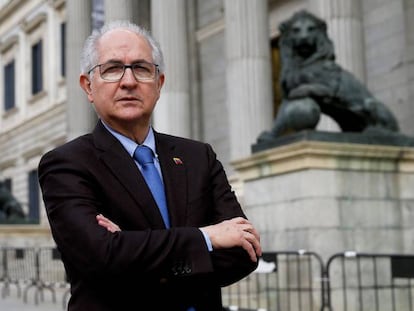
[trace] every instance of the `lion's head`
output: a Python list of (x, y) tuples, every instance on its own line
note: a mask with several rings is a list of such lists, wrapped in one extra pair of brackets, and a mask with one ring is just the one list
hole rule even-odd
[(319, 59), (335, 59), (333, 45), (327, 34), (327, 26), (325, 22), (307, 11), (303, 10), (296, 13), (288, 20), (280, 24), (279, 28), (281, 35), (279, 43), (283, 65), (305, 65)]

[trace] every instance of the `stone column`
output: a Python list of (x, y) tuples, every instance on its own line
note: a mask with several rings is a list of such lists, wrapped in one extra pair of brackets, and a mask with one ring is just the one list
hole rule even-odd
[(341, 66), (354, 74), (360, 81), (364, 83), (366, 79), (365, 64), (364, 41), (363, 33), (361, 0), (309, 0), (311, 9), (315, 14), (327, 22), (329, 36), (334, 44), (337, 61)]
[(137, 23), (143, 27), (148, 28), (150, 24), (149, 21), (150, 12), (149, 11), (149, 0), (140, 1), (132, 0), (116, 0), (118, 1), (110, 0), (105, 0), (105, 23), (114, 20), (128, 20)]
[(96, 115), (91, 104), (89, 103), (85, 94), (79, 85), (80, 63), (80, 56), (84, 41), (91, 31), (91, 1), (87, 0), (72, 0), (67, 2), (67, 57), (66, 61), (67, 75), (67, 112), (68, 140), (90, 131), (96, 123)]
[(255, 143), (258, 136), (263, 130), (270, 128), (272, 120), (272, 107), (271, 66), (270, 47), (268, 29), (267, 1), (235, 0), (225, 0), (225, 30), (227, 73), (227, 102), (229, 114), (230, 136), (230, 160), (250, 155), (251, 145)]
[(186, 9), (185, 0), (151, 0), (151, 27), (153, 35), (159, 42), (163, 51), (166, 65), (166, 80), (162, 90), (161, 95), (154, 113), (154, 126), (156, 130), (186, 137), (191, 137), (190, 108), (190, 102), (188, 63), (188, 53), (186, 23)]

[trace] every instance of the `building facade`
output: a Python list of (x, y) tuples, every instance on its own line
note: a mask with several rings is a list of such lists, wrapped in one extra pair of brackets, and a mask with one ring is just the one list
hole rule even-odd
[[(414, 0), (171, 0), (167, 1), (159, 0), (1, 0), (0, 6), (0, 180), (6, 181), (15, 197), (22, 203), (29, 217), (39, 224), (33, 227), (46, 230), (48, 226), (37, 182), (37, 166), (42, 153), (92, 129), (96, 122), (95, 114), (78, 84), (80, 52), (84, 40), (94, 27), (99, 27), (103, 22), (118, 19), (129, 19), (148, 28), (161, 45), (166, 63), (166, 81), (154, 115), (154, 126), (156, 130), (201, 140), (212, 144), (237, 191), (237, 175), (232, 166), (232, 161), (247, 157), (260, 132), (271, 127), (280, 99), (278, 80), (280, 66), (277, 43), (279, 34), (278, 25), (300, 9), (307, 9), (327, 21), (329, 36), (334, 42), (338, 64), (350, 71), (366, 85), (374, 95), (388, 106), (397, 118), (403, 133), (414, 136), (414, 18)], [(335, 125), (328, 118), (320, 124), (319, 129), (336, 131)]]

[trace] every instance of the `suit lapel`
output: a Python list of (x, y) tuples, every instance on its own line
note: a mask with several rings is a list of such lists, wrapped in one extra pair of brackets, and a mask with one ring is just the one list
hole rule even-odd
[(172, 142), (166, 135), (155, 133), (156, 146), (162, 172), (167, 199), (170, 218), (172, 226), (186, 226), (187, 200), (187, 175), (185, 161), (183, 156)]
[[(94, 140), (97, 148), (101, 151), (100, 158), (103, 162), (124, 187), (129, 194), (137, 203), (137, 208), (140, 208), (145, 217), (152, 228), (163, 228), (164, 226), (162, 218), (157, 206), (144, 179), (132, 158), (129, 155), (118, 140), (105, 129), (103, 125), (99, 122), (93, 133)], [(123, 208), (121, 205), (119, 208)]]

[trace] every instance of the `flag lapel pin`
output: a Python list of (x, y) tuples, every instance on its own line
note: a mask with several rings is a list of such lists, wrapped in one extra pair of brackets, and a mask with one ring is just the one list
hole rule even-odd
[(174, 157), (173, 160), (176, 165), (182, 165), (183, 163), (181, 159), (177, 157)]

